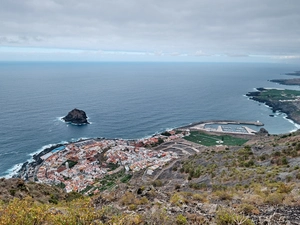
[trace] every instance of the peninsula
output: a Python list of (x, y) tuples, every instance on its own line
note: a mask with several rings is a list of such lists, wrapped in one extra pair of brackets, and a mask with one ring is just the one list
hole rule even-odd
[(300, 91), (295, 90), (281, 89), (273, 89), (261, 88), (257, 88), (257, 91), (247, 93), (246, 96), (250, 97), (250, 99), (263, 103), (272, 108), (273, 112), (279, 111), (287, 114), (287, 118), (292, 120), (297, 123), (300, 124)]
[(300, 85), (300, 78), (294, 78), (292, 79), (279, 79), (269, 80), (272, 82), (284, 85)]
[[(300, 85), (300, 78), (293, 78), (291, 79), (277, 79), (269, 80), (272, 82), (284, 85)], [(300, 76), (300, 71), (294, 71), (296, 72), (287, 73), (284, 75)]]

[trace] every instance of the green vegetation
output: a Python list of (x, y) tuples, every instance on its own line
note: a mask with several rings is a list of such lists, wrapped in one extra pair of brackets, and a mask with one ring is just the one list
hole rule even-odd
[(70, 160), (66, 160), (68, 161), (65, 161), (62, 165), (66, 166), (66, 162), (68, 162), (69, 168), (71, 168), (75, 166), (78, 162)]
[(112, 171), (118, 168), (119, 166), (119, 164), (118, 163), (114, 164), (115, 163), (109, 163), (107, 166), (107, 168), (111, 171)]
[(202, 132), (195, 131), (191, 131), (191, 134), (188, 136), (184, 137), (184, 139), (195, 143), (207, 146), (213, 146), (218, 144), (220, 144), (215, 141), (223, 141), (222, 145), (237, 146), (235, 145), (240, 146), (246, 143), (248, 140), (240, 138), (233, 137), (228, 135), (219, 135), (221, 136), (216, 135), (212, 135)]
[(130, 174), (125, 174), (125, 171), (123, 170), (119, 172), (111, 175), (107, 175), (99, 181), (99, 187), (95, 188), (101, 191), (108, 190), (109, 190), (116, 186), (116, 184), (120, 182), (124, 183), (128, 182), (131, 179), (132, 175)]
[(265, 89), (264, 91), (260, 92), (259, 98), (263, 100), (265, 99), (266, 100), (272, 99), (275, 100), (292, 100), (299, 96), (300, 96), (300, 91), (294, 90), (290, 90), (284, 89), (286, 90), (272, 89)]
[(223, 209), (222, 209), (217, 212), (217, 225), (229, 225), (233, 224), (246, 225), (254, 225), (253, 221), (252, 221), (245, 216), (237, 214), (229, 210)]

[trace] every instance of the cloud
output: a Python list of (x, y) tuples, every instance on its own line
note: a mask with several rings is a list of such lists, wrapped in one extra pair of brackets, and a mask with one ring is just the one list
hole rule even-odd
[(137, 52), (149, 52), (154, 55), (174, 55), (203, 56), (226, 55), (230, 57), (238, 57), (250, 55), (294, 55), (300, 52), (300, 4), (298, 0), (283, 1), (279, 0), (254, 0), (250, 1), (230, 0), (225, 1), (221, 0), (212, 1), (208, 0), (166, 1), (152, 0), (113, 0), (109, 1), (99, 0), (87, 0), (83, 1), (69, 0), (26, 0), (22, 1), (8, 0), (2, 0), (0, 10), (0, 46), (25, 47), (87, 49), (101, 49), (105, 51), (112, 51), (127, 52), (134, 52), (130, 55), (141, 55)]
[(194, 55), (195, 56), (211, 56), (209, 54), (205, 53), (201, 50), (199, 50), (195, 52)]

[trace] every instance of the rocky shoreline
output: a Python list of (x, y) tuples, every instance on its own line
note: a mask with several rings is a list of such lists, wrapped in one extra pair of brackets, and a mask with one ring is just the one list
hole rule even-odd
[(93, 140), (101, 140), (105, 138), (92, 138), (90, 139), (85, 139), (83, 140), (81, 139), (75, 142), (69, 142), (62, 144), (55, 144), (50, 147), (44, 149), (40, 152), (33, 155), (32, 157), (33, 161), (31, 162), (28, 161), (24, 163), (23, 164), (20, 169), (16, 172), (16, 174), (11, 177), (15, 178), (20, 178), (26, 180), (32, 180), (33, 182), (37, 168), (42, 164), (44, 160), (41, 157), (49, 153), (55, 149), (63, 146), (67, 146), (68, 144), (77, 143), (82, 141)]
[(256, 88), (258, 90), (254, 92), (250, 92), (246, 94), (250, 99), (264, 104), (270, 107), (274, 113), (277, 112), (281, 112), (286, 114), (287, 115), (287, 119), (289, 119), (298, 124), (300, 124), (300, 105), (296, 99), (297, 95), (293, 100), (281, 100), (276, 97), (269, 95), (261, 95), (265, 92), (268, 91), (277, 90), (275, 89)]
[(14, 175), (13, 174), (13, 178), (21, 178), (25, 180), (35, 179), (34, 178), (34, 176), (36, 168), (41, 164), (42, 164), (43, 160), (40, 158), (44, 155), (59, 147), (64, 146), (64, 144), (56, 144), (52, 146), (43, 150), (40, 152), (32, 156), (32, 157), (34, 161), (30, 162), (26, 161), (28, 162), (23, 163), (23, 164), (19, 171)]
[(270, 82), (272, 82), (284, 85), (298, 85), (299, 87), (300, 83), (300, 78), (295, 78), (291, 79), (278, 79), (270, 80)]

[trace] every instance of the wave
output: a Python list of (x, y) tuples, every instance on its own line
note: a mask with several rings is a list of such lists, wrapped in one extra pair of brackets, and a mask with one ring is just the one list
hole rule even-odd
[[(60, 116), (62, 117), (56, 117), (56, 122), (58, 120), (62, 122), (67, 124), (71, 124), (77, 126), (88, 125), (86, 124), (78, 124), (70, 123), (66, 123), (63, 119), (64, 116)], [(87, 117), (87, 121), (90, 123), (88, 124), (92, 124), (94, 123), (88, 120), (90, 119), (91, 118)]]
[(63, 141), (53, 144), (48, 144), (43, 146), (36, 151), (28, 154), (28, 155), (32, 157), (32, 156), (41, 152), (48, 148), (50, 148), (59, 144), (66, 144), (70, 142), (67, 141)]
[(7, 179), (9, 178), (12, 178), (13, 176), (17, 174), (17, 173), (21, 168), (23, 164), (24, 163), (20, 163), (13, 166), (13, 167), (5, 171), (5, 172), (3, 173), (7, 175), (2, 176)]
[[(17, 174), (17, 173), (21, 168), (23, 164), (27, 162), (29, 163), (34, 161), (33, 157), (34, 155), (39, 153), (45, 150), (46, 149), (53, 147), (59, 144), (67, 144), (73, 142), (77, 142), (77, 141), (90, 139), (91, 138), (82, 137), (81, 138), (75, 139), (75, 138), (68, 142), (69, 141), (63, 141), (53, 144), (48, 144), (43, 146), (36, 151), (33, 152), (28, 154), (29, 157), (30, 155), (30, 158), (26, 160), (25, 159), (23, 163), (21, 163), (16, 164), (12, 167), (3, 173), (7, 175), (2, 176), (5, 178), (11, 178), (15, 175)], [(17, 154), (17, 152), (7, 152), (9, 153), (4, 153), (1, 155), (7, 154), (14, 153), (12, 154)]]
[(290, 131), (289, 130), (289, 134), (291, 132), (294, 132), (298, 130), (299, 128), (300, 130), (300, 124), (299, 124), (288, 118), (288, 117), (285, 113), (281, 114), (283, 115), (283, 118), (291, 123), (295, 126), (295, 129), (293, 129)]

